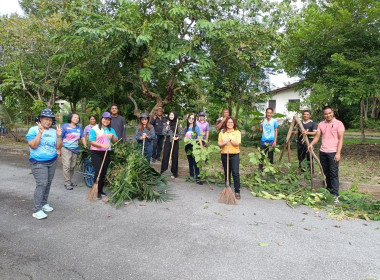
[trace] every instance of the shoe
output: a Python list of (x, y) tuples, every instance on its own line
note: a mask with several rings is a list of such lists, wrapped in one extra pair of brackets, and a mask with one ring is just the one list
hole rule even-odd
[(69, 184), (73, 187), (77, 187), (78, 185), (74, 183)]
[(335, 204), (339, 203), (339, 196), (333, 196), (335, 197), (334, 202)]
[(54, 208), (52, 208), (49, 204), (45, 204), (42, 208), (43, 211), (46, 212), (50, 212), (54, 210)]
[(97, 199), (97, 200), (101, 200), (102, 199), (102, 195), (100, 194), (98, 194)]
[(161, 160), (161, 158), (159, 157), (155, 159), (160, 162)]
[(104, 192), (101, 192), (100, 195), (102, 196), (106, 196), (108, 195)]
[(39, 220), (42, 219), (46, 218), (47, 216), (46, 212), (45, 214), (44, 211), (41, 210), (37, 212), (32, 214), (33, 217)]
[(154, 158), (152, 158), (152, 163), (155, 163), (156, 161), (156, 159)]
[(73, 190), (73, 187), (70, 185), (65, 185), (63, 186), (67, 189), (65, 190)]
[(175, 176), (171, 175), (171, 179), (175, 179)]
[(203, 185), (202, 181), (198, 180), (195, 182), (200, 185)]
[(240, 193), (235, 193), (235, 197), (238, 201), (239, 199), (240, 201), (241, 197)]

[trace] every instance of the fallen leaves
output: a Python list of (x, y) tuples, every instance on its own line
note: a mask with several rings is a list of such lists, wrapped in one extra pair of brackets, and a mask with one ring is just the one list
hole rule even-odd
[(258, 241), (258, 245), (262, 247), (268, 247), (269, 245), (269, 243), (259, 242)]

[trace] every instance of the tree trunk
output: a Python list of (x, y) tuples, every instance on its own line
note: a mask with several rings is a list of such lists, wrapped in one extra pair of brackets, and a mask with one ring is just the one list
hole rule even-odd
[(71, 113), (77, 113), (77, 107), (76, 109), (77, 105), (77, 102), (70, 102)]
[(377, 97), (374, 97), (373, 100), (371, 115), (371, 119), (376, 120), (377, 103)]
[(228, 109), (231, 116), (232, 114), (232, 108), (233, 110), (232, 105), (232, 97), (229, 97), (228, 100)]
[(85, 122), (84, 124), (84, 119), (87, 107), (87, 100), (84, 96), (84, 98), (82, 98), (81, 103), (81, 111), (83, 116), (81, 122), (82, 128), (84, 128)]
[(364, 119), (367, 123), (368, 119), (368, 115), (369, 103), (369, 98), (366, 98), (366, 102), (364, 108)]
[(360, 125), (361, 131), (362, 141), (365, 141), (364, 123), (364, 117), (365, 107), (364, 100), (361, 100), (360, 107)]
[(236, 107), (235, 120), (237, 122), (239, 116), (240, 106), (240, 102), (238, 102)]

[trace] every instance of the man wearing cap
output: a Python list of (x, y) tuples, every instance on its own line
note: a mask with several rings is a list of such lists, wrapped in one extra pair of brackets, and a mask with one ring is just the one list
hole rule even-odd
[(47, 217), (46, 212), (50, 212), (54, 210), (47, 202), (49, 196), (51, 184), (54, 177), (57, 161), (57, 151), (61, 149), (62, 145), (62, 137), (61, 139), (62, 131), (60, 125), (57, 125), (56, 130), (50, 127), (55, 124), (55, 118), (51, 109), (44, 109), (38, 117), (37, 120), (37, 126), (31, 127), (26, 136), (28, 142), (30, 153), (29, 159), (32, 173), (34, 177), (36, 184), (34, 195), (34, 202), (33, 217), (37, 219), (43, 219)]
[(200, 112), (199, 115), (199, 119), (196, 123), (196, 126), (198, 126), (200, 130), (201, 134), (203, 134), (203, 140), (207, 142), (209, 137), (209, 133), (210, 127), (209, 129), (209, 124), (206, 120), (205, 122), (205, 114), (204, 112)]
[(165, 137), (163, 134), (163, 130), (165, 123), (166, 125), (167, 120), (163, 115), (163, 109), (162, 107), (158, 107), (155, 115), (151, 118), (150, 123), (153, 127), (155, 132), (155, 137), (153, 147), (152, 162), (159, 161), (161, 161), (161, 158), (160, 158)]
[(112, 104), (110, 108), (111, 113), (112, 117), (111, 127), (114, 129), (118, 138), (119, 139), (123, 139), (124, 143), (127, 139), (126, 130), (126, 124), (124, 118), (118, 114), (119, 112), (119, 106), (116, 104)]
[(301, 132), (300, 128), (292, 133), (298, 135), (297, 144), (297, 152), (299, 163), (299, 167), (302, 171), (301, 167), (301, 163), (306, 159), (308, 163), (309, 168), (310, 170), (310, 156), (307, 149), (307, 145), (304, 141), (303, 135), (306, 135), (308, 138), (310, 144), (317, 132), (317, 124), (311, 120), (311, 114), (310, 110), (304, 110), (302, 116), (303, 118), (302, 123), (304, 130), (305, 131)]

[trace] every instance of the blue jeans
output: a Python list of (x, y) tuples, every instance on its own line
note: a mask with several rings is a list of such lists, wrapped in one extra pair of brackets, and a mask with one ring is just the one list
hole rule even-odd
[(330, 192), (332, 194), (338, 196), (339, 194), (339, 162), (335, 162), (334, 159), (336, 153), (329, 153), (321, 152), (320, 150), (320, 154), (319, 156), (323, 171), (326, 177), (327, 188)]
[(36, 184), (36, 188), (34, 194), (34, 207), (33, 212), (35, 213), (41, 210), (43, 206), (47, 203), (52, 181), (53, 180), (57, 164), (57, 159), (47, 163), (43, 162), (31, 162), (31, 170), (35, 180)]
[[(229, 184), (231, 181), (231, 172), (233, 177), (235, 193), (240, 193), (240, 184), (239, 165), (240, 162), (239, 157), (239, 153), (237, 154), (229, 154), (229, 172), (228, 176), (229, 180)], [(221, 154), (221, 159), (223, 164), (225, 177), (225, 182), (227, 179), (227, 154)]]
[(187, 155), (188, 151), (192, 151), (192, 146), (193, 145), (189, 144), (185, 146), (185, 150), (186, 152), (189, 165), (189, 169), (190, 177), (193, 177), (194, 179), (194, 174), (195, 172), (196, 179), (200, 180), (199, 173), (200, 175), (200, 171), (195, 160), (195, 159), (192, 154), (188, 154)]
[[(145, 142), (144, 151), (144, 155), (148, 162), (149, 164), (152, 156), (153, 148), (151, 140), (146, 140)], [(143, 141), (138, 141), (139, 149), (141, 152), (143, 145)]]

